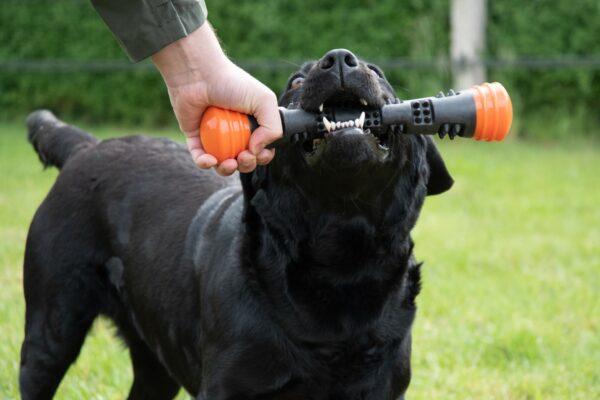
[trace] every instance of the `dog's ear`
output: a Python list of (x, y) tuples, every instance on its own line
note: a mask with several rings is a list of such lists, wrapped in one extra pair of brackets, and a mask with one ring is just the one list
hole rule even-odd
[(240, 178), (244, 196), (244, 203), (243, 220), (248, 223), (252, 218), (256, 217), (256, 212), (251, 203), (252, 200), (260, 189), (266, 187), (268, 178), (268, 170), (266, 166), (258, 166), (254, 171), (247, 173), (240, 173)]
[(430, 172), (429, 179), (427, 183), (427, 195), (434, 195), (442, 193), (450, 189), (454, 182), (446, 167), (444, 162), (433, 141), (430, 137), (426, 137), (427, 146), (426, 157)]

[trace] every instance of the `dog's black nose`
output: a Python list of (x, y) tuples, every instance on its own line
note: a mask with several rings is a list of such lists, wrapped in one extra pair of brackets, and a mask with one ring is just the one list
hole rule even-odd
[(345, 49), (334, 49), (325, 54), (319, 61), (319, 68), (325, 71), (331, 70), (334, 73), (338, 73), (342, 76), (354, 69), (358, 68), (358, 59), (353, 53)]

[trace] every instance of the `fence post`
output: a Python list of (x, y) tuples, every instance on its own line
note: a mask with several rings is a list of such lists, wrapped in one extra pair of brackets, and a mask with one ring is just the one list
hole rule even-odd
[(467, 88), (480, 83), (486, 80), (486, 71), (481, 59), (486, 43), (487, 9), (487, 0), (451, 0), (451, 45), (450, 54), (451, 56), (454, 88), (459, 89)]

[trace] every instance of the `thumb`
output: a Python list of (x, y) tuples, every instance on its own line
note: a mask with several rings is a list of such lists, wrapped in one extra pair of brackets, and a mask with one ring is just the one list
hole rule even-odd
[(269, 144), (282, 137), (282, 125), (276, 97), (273, 92), (268, 91), (265, 95), (260, 97), (254, 111), (254, 114), (259, 126), (251, 135), (249, 146), (249, 150), (252, 154), (257, 155)]

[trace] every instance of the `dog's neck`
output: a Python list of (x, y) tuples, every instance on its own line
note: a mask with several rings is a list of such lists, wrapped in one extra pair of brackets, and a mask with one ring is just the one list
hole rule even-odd
[[(246, 204), (246, 223), (249, 240), (249, 260), (269, 260), (261, 265), (255, 264), (258, 274), (276, 304), (291, 303), (295, 313), (304, 314), (302, 320), (311, 319), (319, 327), (327, 326), (336, 331), (354, 331), (361, 326), (367, 326), (378, 317), (392, 295), (397, 296), (405, 282), (412, 255), (410, 232), (415, 223), (425, 195), (425, 188), (400, 181), (386, 190), (390, 192), (379, 197), (385, 203), (377, 204), (341, 200), (337, 209), (307, 199), (301, 191), (260, 189), (250, 192), (245, 186)], [(263, 232), (261, 237), (255, 237), (254, 232)], [(286, 196), (270, 195), (285, 192)], [(401, 179), (415, 179), (409, 176)], [(278, 185), (274, 181), (268, 185)]]

